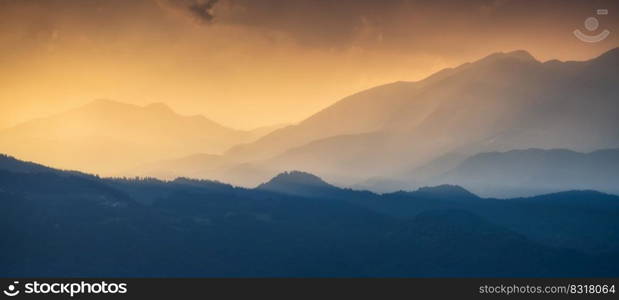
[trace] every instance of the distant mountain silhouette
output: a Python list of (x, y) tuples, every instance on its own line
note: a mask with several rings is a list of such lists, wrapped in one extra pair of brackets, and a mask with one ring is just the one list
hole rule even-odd
[(429, 181), (425, 184), (449, 183), (461, 185), (480, 194), (491, 196), (508, 197), (557, 192), (569, 189), (590, 189), (619, 194), (619, 149), (600, 150), (588, 153), (582, 153), (566, 150), (557, 149), (553, 150), (529, 149), (501, 152), (481, 153), (466, 159), (456, 167)]
[(163, 103), (156, 103), (141, 107), (109, 100), (96, 100), (83, 106), (49, 117), (34, 120), (0, 131), (0, 147), (4, 152), (27, 159), (39, 161), (62, 168), (76, 169), (110, 175), (136, 167), (146, 163), (206, 152), (213, 154), (220, 153), (235, 144), (251, 141), (257, 138), (256, 134), (265, 134), (268, 129), (264, 128), (255, 132), (234, 130), (218, 124), (200, 115), (188, 116), (179, 115)]
[(438, 158), (426, 164), (389, 177), (377, 178), (366, 180), (354, 185), (358, 189), (366, 189), (377, 192), (391, 192), (399, 190), (408, 190), (429, 185), (454, 184), (463, 186), (479, 195), (490, 197), (519, 197), (550, 193), (572, 189), (590, 189), (619, 195), (619, 188), (616, 183), (619, 179), (619, 149), (607, 149), (584, 153), (563, 149), (551, 149), (547, 150), (531, 148), (532, 149), (513, 150), (502, 152), (486, 152), (468, 156), (452, 153)]
[(408, 169), (395, 174), (392, 174), (388, 177), (373, 177), (352, 185), (353, 188), (370, 190), (375, 192), (386, 193), (401, 190), (412, 190), (430, 184), (439, 185), (444, 183), (442, 180), (433, 180), (441, 177), (440, 176), (453, 169), (469, 157), (458, 153), (447, 153), (425, 164)]
[(0, 275), (6, 277), (156, 277), (163, 276), (186, 277), (483, 277), (492, 276), (519, 277), (584, 277), (588, 276), (611, 277), (618, 275), (619, 242), (611, 237), (619, 233), (619, 197), (591, 191), (575, 191), (529, 198), (502, 200), (480, 198), (457, 186), (441, 186), (382, 195), (338, 188), (309, 173), (287, 171), (256, 189), (239, 188), (219, 182), (181, 178), (175, 180), (104, 178), (79, 175), (5, 157), (0, 160), (0, 242)]
[(226, 160), (251, 165), (256, 172), (254, 178), (227, 176), (227, 166), (210, 174), (212, 178), (217, 178), (248, 186), (253, 186), (284, 170), (297, 169), (319, 174), (330, 181), (350, 185), (372, 178), (388, 177), (418, 167), (449, 153), (458, 153), (467, 156), (482, 152), (532, 148), (552, 149), (557, 148), (585, 151), (619, 147), (617, 96), (619, 92), (619, 51), (614, 49), (594, 59), (580, 62), (538, 61), (525, 51), (497, 53), (477, 61), (439, 72), (423, 80), (415, 82), (397, 82), (377, 87), (349, 96), (298, 124), (274, 131), (254, 142), (234, 147), (225, 153)]

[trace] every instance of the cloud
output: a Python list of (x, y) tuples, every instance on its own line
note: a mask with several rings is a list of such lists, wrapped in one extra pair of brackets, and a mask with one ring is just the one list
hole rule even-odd
[(212, 13), (212, 8), (217, 2), (217, 0), (209, 0), (207, 1), (189, 1), (188, 10), (196, 17), (208, 23), (212, 21), (214, 17)]
[(188, 16), (201, 23), (205, 24), (209, 24), (213, 21), (215, 17), (213, 13), (213, 7), (217, 4), (218, 0), (155, 0), (155, 2), (165, 9), (167, 9), (182, 13)]
[(439, 50), (448, 48), (465, 47), (469, 40), (463, 37), (473, 36), (475, 40), (482, 39), (494, 39), (500, 35), (511, 36), (516, 31), (531, 30), (531, 26), (538, 24), (541, 30), (547, 30), (559, 26), (566, 26), (566, 32), (571, 32), (571, 27), (579, 25), (581, 15), (585, 16), (591, 13), (596, 7), (616, 8), (616, 4), (609, 0), (602, 0), (595, 3), (546, 0), (537, 1), (534, 5), (526, 1), (498, 0), (481, 0), (461, 1), (433, 0), (262, 0), (155, 0), (205, 24), (215, 23), (225, 25), (243, 27), (265, 35), (283, 36), (304, 46), (326, 48), (374, 47), (380, 43), (390, 48), (409, 46), (416, 49), (425, 48), (429, 51)]

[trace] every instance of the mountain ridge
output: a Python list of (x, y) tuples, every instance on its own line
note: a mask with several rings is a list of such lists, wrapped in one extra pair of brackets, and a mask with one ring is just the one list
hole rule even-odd
[[(616, 133), (618, 108), (614, 95), (619, 95), (616, 83), (619, 79), (615, 57), (619, 55), (619, 50), (614, 49), (588, 61), (550, 63), (538, 61), (525, 51), (492, 54), (474, 62), (443, 70), (417, 82), (398, 82), (380, 86), (360, 92), (345, 98), (300, 123), (269, 134), (253, 143), (231, 148), (225, 155), (267, 170), (264, 175), (292, 168), (296, 168), (323, 175), (342, 184), (355, 184), (360, 178), (346, 178), (356, 174), (364, 174), (367, 178), (402, 172), (401, 166), (417, 166), (450, 152), (459, 152), (469, 155), (482, 152), (507, 150), (521, 148), (567, 148), (578, 151), (619, 147), (619, 137)], [(266, 179), (262, 177), (238, 184), (251, 185)], [(345, 165), (323, 163), (327, 161), (350, 162)], [(360, 145), (380, 144), (380, 150)], [(357, 149), (352, 152), (341, 153), (341, 149)], [(374, 141), (368, 138), (378, 136), (382, 137)], [(303, 151), (309, 155), (299, 156)]]
[[(466, 159), (455, 168), (433, 180), (428, 181), (435, 183), (440, 182), (458, 184), (481, 194), (503, 197), (510, 197), (522, 195), (531, 195), (561, 191), (567, 188), (574, 189), (590, 189), (617, 194), (619, 189), (615, 184), (619, 178), (619, 172), (615, 171), (619, 168), (619, 149), (603, 149), (585, 153), (562, 149), (545, 149), (512, 150), (504, 152), (492, 152), (476, 154)], [(523, 192), (526, 188), (530, 191)]]

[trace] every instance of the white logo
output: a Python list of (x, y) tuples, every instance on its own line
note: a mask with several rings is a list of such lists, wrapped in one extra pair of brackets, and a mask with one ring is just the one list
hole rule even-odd
[[(610, 32), (608, 29), (604, 29), (601, 33), (595, 35), (591, 35), (584, 33), (581, 30), (577, 29), (572, 32), (577, 38), (584, 42), (591, 43), (596, 43), (601, 41), (605, 39), (609, 36)], [(585, 20), (584, 25), (586, 29), (590, 32), (597, 30), (599, 26), (599, 22), (597, 18), (593, 17), (590, 17)], [(608, 15), (608, 10), (606, 9), (597, 9), (597, 15)]]
[(8, 287), (8, 291), (6, 290), (3, 291), (6, 296), (12, 297), (17, 295), (21, 292), (18, 290), (17, 291), (16, 285), (20, 283), (18, 281), (14, 281), (14, 283), (9, 285)]

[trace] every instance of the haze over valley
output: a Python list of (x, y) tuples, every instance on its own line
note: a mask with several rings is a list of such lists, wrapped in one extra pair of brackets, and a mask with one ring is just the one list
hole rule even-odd
[[(199, 115), (182, 116), (163, 103), (138, 106), (107, 100), (97, 100), (59, 114), (26, 122), (0, 131), (0, 146), (6, 154), (60, 168), (78, 170), (106, 176), (140, 176), (167, 179), (182, 177), (217, 180), (252, 188), (285, 170), (301, 170), (315, 174), (341, 186), (353, 186), (381, 192), (417, 188), (427, 184), (459, 184), (487, 196), (525, 196), (571, 188), (587, 188), (616, 193), (615, 173), (604, 173), (599, 180), (590, 175), (598, 171), (595, 166), (617, 166), (617, 154), (612, 154), (594, 166), (585, 166), (569, 158), (548, 166), (515, 171), (499, 160), (484, 161), (484, 168), (493, 172), (472, 173), (460, 169), (471, 168), (466, 158), (487, 152), (535, 149), (587, 152), (619, 148), (619, 104), (619, 49), (615, 48), (591, 60), (562, 62), (555, 60), (540, 62), (524, 50), (492, 54), (476, 61), (438, 72), (423, 80), (412, 82), (401, 81), (379, 86), (350, 95), (296, 124), (267, 127), (246, 131), (228, 128)], [(556, 177), (553, 184), (532, 179), (539, 175)], [(517, 160), (518, 164), (538, 163), (526, 155)], [(451, 156), (452, 162), (441, 165), (440, 160)], [(555, 173), (568, 167), (571, 175)], [(509, 176), (525, 177), (529, 180), (513, 180)], [(474, 179), (459, 174), (478, 176)], [(555, 159), (554, 151), (547, 158)]]

